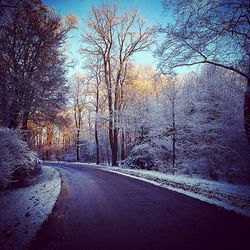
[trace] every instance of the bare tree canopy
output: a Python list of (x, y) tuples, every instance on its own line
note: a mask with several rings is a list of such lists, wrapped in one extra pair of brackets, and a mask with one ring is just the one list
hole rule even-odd
[(249, 79), (250, 33), (250, 22), (249, 1), (245, 0), (241, 1), (224, 0), (200, 1), (195, 0), (183, 1), (173, 1), (165, 0), (164, 5), (165, 11), (169, 10), (174, 11), (176, 19), (175, 24), (170, 24), (165, 27), (160, 27), (159, 31), (165, 35), (165, 39), (159, 48), (157, 53), (160, 58), (160, 67), (170, 66), (168, 68), (173, 68), (181, 66), (192, 65), (200, 63), (209, 63), (224, 67), (233, 71)]
[(207, 63), (222, 67), (238, 74), (246, 80), (248, 91), (245, 98), (245, 123), (247, 135), (250, 139), (250, 106), (249, 102), (250, 80), (250, 4), (249, 0), (195, 0), (181, 1), (164, 0), (163, 4), (165, 12), (169, 11), (175, 15), (175, 22), (159, 28), (159, 32), (165, 36), (164, 40), (155, 53), (159, 59), (159, 67), (163, 72), (167, 72), (171, 71), (177, 67), (184, 66), (188, 66)]

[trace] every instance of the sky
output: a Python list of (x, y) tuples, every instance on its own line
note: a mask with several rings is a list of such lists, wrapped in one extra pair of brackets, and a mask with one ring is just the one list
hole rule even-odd
[[(69, 42), (70, 53), (73, 58), (77, 58), (77, 63), (74, 70), (76, 71), (80, 69), (81, 61), (81, 56), (78, 51), (80, 47), (80, 37), (81, 31), (84, 26), (84, 20), (87, 19), (92, 6), (99, 6), (103, 3), (108, 1), (100, 0), (44, 0), (45, 4), (52, 8), (56, 10), (60, 15), (65, 16), (69, 14), (75, 14), (79, 18), (80, 22), (79, 26), (80, 30), (73, 32), (72, 37)], [(122, 10), (127, 11), (136, 8), (149, 25), (154, 25), (168, 23), (172, 18), (163, 14), (162, 0), (121, 0), (117, 1), (120, 5)], [(153, 47), (150, 51), (137, 53), (133, 58), (134, 61), (139, 64), (151, 64), (155, 69), (157, 66), (157, 60), (153, 56)], [(184, 70), (182, 71), (187, 72), (191, 70)]]

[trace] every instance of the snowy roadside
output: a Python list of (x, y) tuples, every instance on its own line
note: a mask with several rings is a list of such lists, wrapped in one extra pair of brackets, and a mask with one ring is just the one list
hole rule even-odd
[(131, 169), (116, 167), (104, 166), (92, 164), (80, 163), (74, 163), (77, 165), (88, 165), (92, 167), (96, 167), (103, 170), (112, 172), (128, 176), (145, 181), (158, 186), (187, 195), (194, 198), (204, 201), (217, 206), (222, 207), (228, 210), (232, 210), (240, 214), (250, 217), (250, 185), (239, 185), (231, 184), (224, 182), (213, 181), (202, 179), (178, 175), (171, 175), (167, 174), (157, 171), (151, 171), (135, 169)]
[(59, 194), (61, 189), (61, 179), (58, 171), (50, 167), (43, 166), (42, 174), (39, 176), (36, 184), (26, 187), (14, 190), (10, 190), (0, 193), (0, 245), (2, 250), (7, 249), (22, 249), (27, 248), (29, 244), (42, 224), (51, 212)]

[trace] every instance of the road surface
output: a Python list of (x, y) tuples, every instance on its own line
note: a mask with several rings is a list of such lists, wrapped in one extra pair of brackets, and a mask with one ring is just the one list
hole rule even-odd
[(84, 166), (65, 164), (49, 164), (59, 170), (62, 178), (62, 190), (51, 215), (41, 228), (31, 245), (31, 249), (74, 249), (91, 250), (98, 249), (102, 250), (139, 249), (167, 249), (171, 250), (188, 249), (233, 249), (237, 250), (250, 249), (250, 219), (200, 201), (178, 193), (164, 189), (136, 179)]

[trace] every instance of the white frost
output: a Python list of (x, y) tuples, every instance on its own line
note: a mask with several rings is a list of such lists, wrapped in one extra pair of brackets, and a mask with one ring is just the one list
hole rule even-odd
[(42, 174), (39, 177), (38, 183), (31, 186), (14, 190), (10, 190), (0, 193), (0, 245), (2, 250), (7, 249), (23, 249), (27, 247), (44, 221), (45, 221), (51, 212), (59, 194), (61, 189), (61, 179), (58, 171), (44, 165)]

